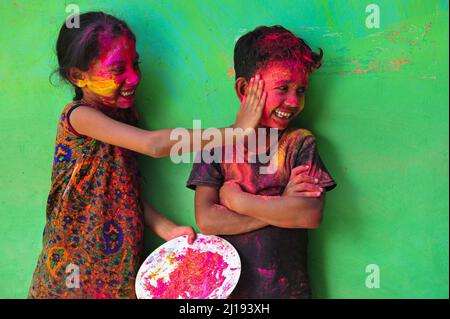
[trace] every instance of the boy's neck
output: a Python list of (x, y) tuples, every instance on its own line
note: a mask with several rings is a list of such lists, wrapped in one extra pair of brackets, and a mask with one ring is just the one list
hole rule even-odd
[[(255, 130), (256, 153), (256, 154), (265, 153), (271, 146), (271, 141), (270, 137), (271, 131), (271, 127), (264, 126), (260, 124)], [(265, 132), (265, 143), (264, 145), (260, 145), (259, 141), (259, 137), (262, 132)], [(244, 145), (244, 149), (247, 154), (248, 152), (248, 138), (246, 138)], [(278, 142), (283, 134), (284, 130), (278, 130), (278, 136), (277, 140)]]

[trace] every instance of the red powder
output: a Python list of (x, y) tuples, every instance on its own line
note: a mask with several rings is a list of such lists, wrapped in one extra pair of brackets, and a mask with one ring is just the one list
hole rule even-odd
[(223, 270), (227, 268), (228, 264), (223, 259), (221, 255), (217, 253), (207, 252), (202, 252), (188, 248), (186, 255), (175, 258), (179, 261), (178, 267), (170, 273), (168, 282), (164, 282), (163, 278), (158, 279), (156, 287), (147, 282), (145, 287), (155, 299), (175, 299), (179, 298), (192, 299), (202, 299), (207, 298), (209, 294), (222, 285), (226, 278), (223, 275)]

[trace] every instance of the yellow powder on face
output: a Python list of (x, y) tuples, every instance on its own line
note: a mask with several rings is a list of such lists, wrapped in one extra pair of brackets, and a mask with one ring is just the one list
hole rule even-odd
[(109, 97), (113, 96), (116, 92), (118, 88), (118, 86), (114, 80), (112, 79), (107, 79), (99, 77), (92, 77), (92, 80), (86, 80), (86, 84), (89, 89), (94, 93), (103, 96)]
[(305, 94), (303, 94), (300, 98), (298, 104), (299, 102), (299, 109), (300, 113), (304, 108), (305, 104)]

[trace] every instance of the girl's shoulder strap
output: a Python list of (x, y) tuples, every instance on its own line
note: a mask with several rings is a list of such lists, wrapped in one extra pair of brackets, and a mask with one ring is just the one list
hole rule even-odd
[(81, 138), (86, 138), (87, 136), (79, 134), (72, 126), (70, 122), (70, 116), (73, 111), (74, 110), (78, 107), (83, 106), (94, 108), (96, 108), (95, 107), (83, 101), (75, 101), (71, 103), (70, 103), (67, 108), (65, 113), (66, 113), (65, 119), (65, 123), (69, 131), (75, 135)]

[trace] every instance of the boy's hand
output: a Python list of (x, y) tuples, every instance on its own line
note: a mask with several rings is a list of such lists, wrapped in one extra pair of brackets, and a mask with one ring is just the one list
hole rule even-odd
[(194, 230), (191, 226), (175, 226), (167, 238), (167, 241), (185, 235), (189, 236), (188, 237), (188, 243), (191, 244), (195, 241), (196, 236), (196, 232)]
[(294, 168), (291, 173), (290, 179), (288, 184), (285, 189), (282, 195), (285, 196), (290, 196), (313, 197), (319, 197), (323, 194), (324, 189), (318, 185), (319, 180), (315, 178), (302, 173), (306, 172), (310, 168), (306, 165), (302, 165)]
[(220, 189), (219, 195), (220, 197), (220, 201), (221, 205), (222, 205), (231, 210), (232, 210), (231, 206), (232, 200), (234, 197), (237, 191), (242, 191), (241, 187), (236, 183), (232, 181), (229, 181), (224, 183)]
[(245, 131), (248, 129), (254, 129), (258, 126), (265, 104), (267, 93), (263, 91), (264, 86), (264, 82), (258, 74), (250, 79), (249, 86), (246, 94), (242, 101), (240, 109), (237, 114), (236, 120), (233, 126), (235, 128), (241, 128)]

